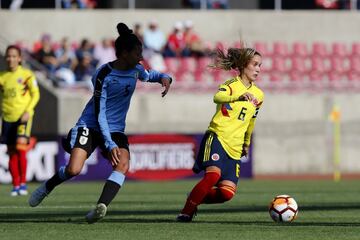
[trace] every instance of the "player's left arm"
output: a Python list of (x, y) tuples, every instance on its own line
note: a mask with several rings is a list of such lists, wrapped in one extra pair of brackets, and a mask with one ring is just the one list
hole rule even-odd
[(35, 106), (38, 104), (40, 97), (40, 93), (38, 84), (34, 74), (32, 73), (29, 74), (31, 75), (27, 78), (26, 83), (28, 89), (31, 97), (30, 101), (25, 109), (25, 111), (21, 119), (22, 122), (27, 122), (31, 114), (33, 114)]
[(156, 82), (162, 84), (163, 87), (165, 88), (163, 92), (162, 93), (162, 97), (164, 97), (166, 95), (170, 88), (170, 86), (172, 82), (172, 78), (167, 74), (163, 73), (153, 70), (146, 70), (140, 63), (139, 65), (138, 63), (137, 68), (139, 71), (139, 80), (143, 81), (144, 82)]
[(243, 147), (243, 154), (241, 155), (247, 155), (248, 153), (249, 147), (251, 143), (251, 138), (255, 125), (258, 113), (260, 109), (263, 102), (263, 98), (260, 100), (262, 101), (257, 104), (255, 113), (250, 120), (250, 122), (246, 132), (245, 133), (245, 137)]

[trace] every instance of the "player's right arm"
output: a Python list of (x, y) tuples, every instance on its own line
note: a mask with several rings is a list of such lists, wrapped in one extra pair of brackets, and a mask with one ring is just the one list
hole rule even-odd
[(107, 95), (107, 91), (108, 85), (106, 80), (104, 80), (104, 81), (101, 92), (99, 108), (98, 121), (100, 128), (100, 130), (103, 136), (104, 142), (104, 144), (109, 153), (110, 161), (113, 166), (117, 165), (120, 161), (120, 150), (115, 142), (112, 140), (108, 122), (106, 115), (107, 106), (106, 105)]

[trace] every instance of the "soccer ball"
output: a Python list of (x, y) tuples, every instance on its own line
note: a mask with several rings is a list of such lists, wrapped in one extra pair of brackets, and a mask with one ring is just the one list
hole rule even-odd
[(270, 202), (269, 209), (269, 213), (272, 219), (276, 222), (290, 222), (294, 220), (297, 216), (298, 212), (298, 206), (295, 200), (295, 199), (288, 195), (278, 195)]

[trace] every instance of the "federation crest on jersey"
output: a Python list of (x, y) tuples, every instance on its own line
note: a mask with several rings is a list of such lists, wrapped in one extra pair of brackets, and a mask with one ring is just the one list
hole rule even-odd
[(211, 159), (214, 161), (218, 161), (220, 158), (219, 154), (217, 153), (215, 153), (211, 155)]
[(22, 84), (23, 80), (22, 78), (18, 78), (17, 81), (17, 83)]
[(88, 137), (82, 136), (80, 136), (79, 141), (79, 142), (81, 145), (85, 145), (87, 143), (88, 139)]

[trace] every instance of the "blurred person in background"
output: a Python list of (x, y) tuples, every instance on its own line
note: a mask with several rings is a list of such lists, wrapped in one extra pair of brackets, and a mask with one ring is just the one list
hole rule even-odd
[(117, 28), (119, 35), (115, 42), (116, 60), (108, 63), (100, 67), (94, 75), (92, 81), (94, 85), (94, 95), (89, 101), (75, 127), (71, 129), (63, 144), (64, 149), (70, 153), (70, 159), (67, 166), (63, 166), (57, 171), (55, 175), (41, 185), (34, 191), (29, 199), (29, 205), (35, 207), (39, 205), (45, 197), (49, 195), (54, 188), (69, 179), (80, 174), (86, 160), (98, 146), (102, 149), (103, 155), (107, 157), (113, 169), (104, 186), (95, 208), (86, 215), (86, 221), (89, 223), (94, 223), (103, 218), (106, 214), (108, 205), (114, 199), (124, 182), (126, 174), (129, 169), (130, 156), (128, 139), (125, 133), (125, 120), (136, 85), (138, 79), (145, 82), (160, 82), (165, 89), (162, 93), (162, 98), (166, 95), (170, 87), (171, 81), (171, 77), (165, 74), (152, 70), (147, 70), (139, 63), (142, 59), (142, 43), (133, 32), (123, 23), (118, 23)]
[(144, 58), (150, 66), (152, 68), (155, 70), (160, 71), (164, 71), (165, 69), (165, 65), (164, 60), (162, 54), (163, 51), (166, 43), (166, 39), (164, 33), (159, 29), (158, 22), (155, 20), (151, 20), (148, 25), (148, 28), (145, 30), (144, 35), (144, 45), (145, 47), (143, 55), (144, 55)]
[(26, 69), (21, 66), (22, 57), (21, 53), (21, 49), (13, 45), (11, 45), (6, 48), (5, 57), (7, 67), (6, 71), (0, 72), (1, 109), (2, 113), (2, 120), (1, 143), (6, 144), (9, 157), (9, 169), (12, 179), (13, 188), (11, 192), (11, 196), (26, 195), (28, 194), (26, 179), (27, 159), (26, 155), (29, 148), (30, 138), (34, 109), (38, 102), (40, 97), (39, 88), (35, 76), (32, 71)]
[(78, 60), (80, 62), (84, 54), (88, 53), (91, 57), (91, 64), (95, 67), (96, 67), (98, 62), (94, 57), (94, 48), (92, 43), (86, 38), (85, 38), (81, 41), (80, 46), (76, 51), (75, 53)]
[(107, 62), (112, 61), (116, 58), (114, 49), (112, 39), (108, 38), (104, 38), (101, 43), (102, 44), (97, 44), (94, 49), (94, 58), (98, 61), (97, 65), (100, 66), (107, 63)]
[(93, 85), (91, 81), (91, 79), (96, 70), (96, 68), (91, 64), (92, 58), (92, 57), (89, 53), (85, 52), (82, 57), (80, 61), (74, 70), (75, 80), (74, 86), (81, 87), (83, 87), (87, 89), (92, 91), (93, 89)]
[(144, 42), (144, 38), (143, 34), (142, 27), (141, 23), (135, 23), (133, 29), (134, 29), (134, 33), (139, 39), (143, 44)]
[(165, 57), (176, 57), (189, 56), (191, 51), (187, 48), (184, 36), (183, 29), (184, 27), (182, 22), (178, 21), (174, 24), (172, 32), (170, 33), (168, 37), (164, 54)]
[(192, 56), (200, 57), (204, 55), (204, 47), (202, 42), (199, 36), (193, 29), (193, 22), (190, 20), (186, 20), (184, 23), (184, 37), (186, 45), (186, 48), (189, 49), (191, 57)]
[(58, 62), (54, 51), (52, 47), (51, 36), (48, 34), (44, 34), (41, 38), (40, 49), (36, 52), (34, 54), (34, 58), (42, 64), (44, 65), (47, 70), (51, 75), (54, 74), (58, 66)]
[(191, 222), (200, 204), (210, 204), (221, 203), (231, 200), (235, 194), (238, 181), (240, 174), (240, 166), (242, 158), (246, 158), (249, 150), (250, 142), (258, 111), (263, 102), (264, 94), (254, 83), (260, 72), (260, 68), (262, 60), (260, 53), (251, 48), (230, 48), (225, 53), (219, 49), (213, 67), (228, 71), (237, 70), (240, 74), (220, 85), (217, 92), (214, 96), (214, 101), (216, 104), (216, 111), (202, 140), (197, 158), (193, 168), (194, 173), (205, 172), (203, 177), (192, 190), (187, 199), (184, 207), (181, 212), (177, 217), (177, 221), (182, 222)]

